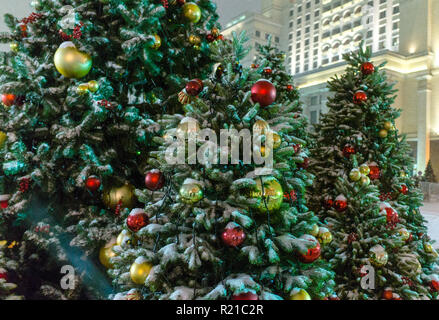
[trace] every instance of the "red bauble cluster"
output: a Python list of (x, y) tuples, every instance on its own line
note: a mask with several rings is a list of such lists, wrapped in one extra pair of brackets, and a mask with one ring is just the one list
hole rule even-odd
[(284, 199), (289, 202), (293, 202), (297, 200), (297, 194), (295, 190), (292, 190), (288, 193), (284, 193)]
[(286, 87), (287, 91), (291, 92), (292, 91), (294, 90), (294, 86), (290, 84), (289, 83)]
[(366, 93), (364, 91), (360, 90), (355, 93), (353, 98), (353, 102), (358, 105), (366, 102), (368, 98)]
[(9, 107), (13, 105), (16, 101), (16, 97), (17, 98), (15, 94), (11, 94), (5, 93), (1, 95), (2, 102), (5, 106)]
[(271, 75), (272, 73), (272, 69), (269, 67), (267, 67), (263, 69), (263, 73), (266, 75)]
[(343, 196), (341, 195), (337, 197), (334, 202), (334, 207), (338, 212), (342, 212), (346, 210), (347, 208), (347, 199)]
[(242, 293), (238, 295), (233, 295), (231, 298), (231, 300), (259, 300), (258, 297), (259, 296), (255, 294), (250, 292), (245, 292), (247, 293)]
[(234, 223), (230, 223), (224, 230), (221, 235), (221, 239), (222, 239), (225, 245), (232, 247), (236, 247), (240, 245), (245, 241), (246, 235), (243, 229), (238, 225)]
[(369, 165), (370, 171), (369, 176), (371, 180), (376, 180), (380, 178), (381, 174), (381, 172), (378, 166), (374, 165)]
[(310, 159), (308, 157), (304, 158), (304, 159), (303, 163), (298, 163), (298, 167), (302, 169), (307, 169), (309, 167), (309, 163)]
[(311, 263), (318, 259), (320, 257), (321, 251), (320, 243), (317, 241), (316, 240), (316, 245), (312, 248), (308, 249), (307, 253), (303, 254), (300, 254), (300, 260), (305, 263)]
[(163, 173), (158, 170), (151, 170), (146, 174), (145, 181), (146, 188), (151, 191), (155, 191), (159, 190), (164, 187), (165, 183), (165, 178), (163, 174)]
[(114, 107), (111, 102), (108, 102), (110, 101), (103, 99), (105, 100), (101, 100), (97, 102), (98, 105), (103, 107), (108, 110), (112, 110)]
[(361, 65), (361, 71), (363, 75), (369, 75), (374, 73), (375, 72), (375, 68), (373, 64), (369, 62), (366, 62)]
[(350, 233), (347, 238), (347, 241), (350, 245), (353, 241), (354, 242), (358, 240), (358, 235), (355, 233)]
[(387, 223), (391, 225), (396, 225), (399, 221), (399, 216), (397, 212), (392, 208), (391, 207), (387, 207), (385, 208), (386, 214)]
[(78, 39), (80, 39), (82, 36), (82, 28), (84, 25), (84, 23), (82, 22), (80, 22), (79, 25), (75, 26), (74, 30), (73, 31), (73, 38)]
[(169, 4), (168, 0), (161, 0), (162, 4), (165, 9), (168, 9), (169, 8)]
[(203, 82), (199, 79), (193, 79), (187, 83), (185, 89), (187, 94), (191, 96), (198, 96), (202, 91), (204, 87)]
[(407, 195), (409, 191), (408, 187), (406, 186), (408, 185), (402, 184), (400, 188), (400, 193), (405, 194), (403, 195)]
[(206, 40), (210, 43), (216, 40), (215, 36), (212, 34), (210, 33), (206, 35)]
[(352, 145), (348, 144), (344, 146), (343, 151), (343, 156), (347, 158), (348, 158), (352, 155), (356, 153), (356, 151), (354, 147)]
[(149, 219), (147, 215), (143, 209), (133, 209), (129, 215), (126, 222), (129, 229), (134, 232), (137, 232), (144, 227), (148, 225), (149, 221)]
[(252, 100), (254, 103), (258, 103), (263, 107), (269, 106), (270, 105), (276, 100), (277, 92), (275, 86), (269, 81), (264, 79), (260, 79), (262, 80), (259, 80), (252, 86), (251, 91), (251, 96)]
[(100, 187), (101, 186), (101, 182), (99, 178), (96, 176), (93, 175), (89, 177), (86, 180), (85, 184), (87, 189), (93, 192), (97, 191)]
[(431, 291), (435, 292), (439, 292), (439, 281), (435, 280), (432, 280), (430, 283), (430, 285)]
[(323, 204), (324, 207), (328, 210), (333, 207), (334, 203), (333, 199), (329, 198), (325, 198), (327, 199), (324, 199)]
[(381, 193), (379, 197), (381, 201), (392, 200), (392, 193), (390, 192), (386, 193)]

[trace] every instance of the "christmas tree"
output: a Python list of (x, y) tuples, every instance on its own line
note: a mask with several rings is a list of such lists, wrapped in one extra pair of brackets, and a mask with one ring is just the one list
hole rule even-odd
[(427, 167), (424, 174), (423, 181), (427, 182), (436, 183), (437, 181), (432, 165), (431, 160), (430, 160), (427, 165)]
[(345, 74), (332, 78), (328, 86), (333, 95), (328, 101), (329, 112), (323, 116), (320, 124), (316, 125), (316, 141), (312, 148), (311, 171), (317, 176), (313, 189), (313, 207), (325, 221), (334, 235), (334, 241), (325, 256), (333, 263), (337, 276), (337, 290), (342, 299), (432, 299), (438, 295), (433, 285), (438, 278), (437, 252), (432, 247), (419, 208), (422, 204), (422, 194), (416, 189), (412, 178), (413, 160), (410, 156), (410, 149), (403, 136), (399, 135), (394, 125), (401, 112), (392, 107), (396, 92), (388, 82), (382, 65), (376, 67), (370, 62), (371, 52), (360, 49), (357, 53), (348, 54), (344, 57), (348, 65)]
[[(49, 298), (83, 298), (85, 293), (79, 284), (70, 293), (60, 289), (60, 267), (75, 263), (83, 265), (79, 258), (83, 256), (97, 257), (96, 251), (120, 229), (121, 213), (134, 207), (136, 200), (133, 190), (143, 184), (146, 154), (154, 148), (153, 137), (157, 128), (151, 117), (156, 114), (175, 112), (178, 100), (176, 89), (193, 77), (202, 77), (210, 70), (211, 56), (209, 50), (210, 43), (222, 37), (216, 27), (216, 5), (208, 0), (200, 0), (195, 2), (156, 0), (37, 0), (32, 2), (36, 12), (21, 20), (9, 15), (4, 16), (11, 32), (0, 34), (0, 42), (10, 43), (11, 52), (1, 54), (0, 89), (3, 105), (0, 111), (1, 205), (0, 222), (6, 225), (11, 239), (21, 242), (21, 258), (20, 271), (29, 282), (27, 295), (38, 298), (46, 292)], [(76, 277), (85, 269), (94, 268), (95, 260), (80, 268), (75, 264)], [(94, 272), (89, 277), (97, 277)]]
[(6, 251), (15, 246), (15, 243), (10, 243), (6, 240), (1, 240), (0, 243), (0, 300), (20, 300), (24, 297), (14, 294), (18, 286), (14, 283), (11, 283), (10, 274), (18, 269), (18, 263), (14, 259), (10, 259), (6, 254)]
[[(291, 78), (285, 80), (282, 75), (286, 74), (281, 59), (268, 55), (261, 63), (261, 67), (272, 67), (274, 72), (261, 74), (255, 69), (243, 68), (239, 62), (246, 51), (243, 36), (234, 36), (231, 42), (218, 43), (212, 50), (217, 63), (211, 77), (202, 81), (196, 96), (185, 102), (185, 115), (164, 115), (159, 122), (163, 131), (163, 138), (156, 139), (161, 145), (158, 151), (150, 154), (150, 171), (146, 176), (146, 190), (135, 190), (145, 207), (132, 210), (126, 220), (125, 228), (116, 241), (109, 244), (114, 256), (109, 259), (109, 273), (120, 291), (113, 299), (205, 299), (260, 300), (281, 299), (306, 300), (333, 297), (333, 274), (324, 260), (320, 259), (320, 244), (318, 240), (318, 219), (306, 206), (303, 189), (312, 182), (312, 175), (305, 171), (306, 135), (303, 131), (303, 119), (297, 91), (285, 89)], [(227, 134), (222, 129), (237, 130), (226, 137), (227, 144), (216, 145), (217, 138)], [(244, 141), (245, 132), (254, 132), (253, 141)], [(169, 163), (179, 153), (181, 162)], [(253, 162), (246, 157), (255, 149)], [(177, 151), (178, 146), (186, 146), (188, 150)], [(200, 148), (196, 151), (191, 149), (193, 142)], [(273, 156), (273, 167), (268, 164)]]

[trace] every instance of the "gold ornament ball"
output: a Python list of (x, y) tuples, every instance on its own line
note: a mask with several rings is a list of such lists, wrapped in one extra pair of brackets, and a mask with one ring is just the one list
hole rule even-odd
[(88, 74), (92, 67), (92, 60), (90, 55), (79, 51), (72, 42), (63, 42), (57, 50), (54, 57), (54, 63), (56, 68), (61, 74), (67, 78), (82, 78)]
[(194, 204), (198, 202), (203, 199), (204, 195), (203, 189), (202, 188), (199, 184), (195, 183), (186, 183), (181, 186), (181, 187), (179, 191), (180, 196), (182, 201), (187, 204)]
[(260, 151), (262, 157), (268, 157), (272, 152), (273, 151), (269, 148), (265, 146), (261, 146)]
[(389, 131), (392, 130), (393, 125), (390, 121), (386, 121), (383, 126), (385, 130)]
[(130, 209), (135, 205), (136, 199), (134, 193), (135, 187), (130, 184), (126, 184), (120, 187), (112, 187), (104, 190), (103, 195), (103, 201), (105, 205), (109, 208), (115, 210), (120, 202), (122, 208), (126, 208)]
[(369, 254), (369, 259), (372, 264), (377, 267), (382, 267), (386, 265), (388, 261), (388, 254), (385, 250), (381, 245), (377, 245), (370, 249)]
[(282, 140), (279, 134), (275, 132), (273, 132), (273, 147), (274, 149), (278, 149), (281, 146)]
[(356, 169), (352, 169), (349, 175), (350, 180), (356, 182), (360, 180), (362, 175), (360, 171), (361, 170), (354, 168)]
[(78, 95), (83, 95), (89, 92), (89, 88), (88, 84), (81, 84), (77, 87), (77, 91), (76, 89)]
[(127, 230), (123, 230), (118, 236), (116, 242), (116, 244), (123, 247), (127, 245), (136, 245), (137, 243), (137, 239), (131, 232)]
[(10, 42), (10, 47), (11, 51), (16, 52), (18, 52), (19, 45), (17, 44), (19, 43), (13, 42), (11, 44)]
[(196, 4), (192, 2), (188, 2), (184, 4), (183, 9), (183, 14), (186, 19), (190, 22), (193, 23), (197, 23), (200, 21), (201, 17), (201, 11), (200, 7)]
[(333, 239), (333, 237), (330, 231), (326, 228), (322, 227), (319, 232), (318, 236), (317, 236), (319, 243), (325, 245), (331, 243)]
[(161, 38), (159, 35), (155, 34), (154, 37), (154, 45), (153, 43), (152, 48), (156, 50), (160, 48), (162, 43)]
[(277, 180), (273, 177), (267, 176), (262, 177), (262, 184), (261, 182), (261, 178), (254, 178), (257, 186), (257, 191), (251, 192), (250, 197), (258, 199), (257, 205), (257, 209), (262, 213), (266, 213), (267, 209), (271, 212), (280, 208), (283, 202), (283, 191), (281, 186)]
[(360, 183), (362, 186), (366, 186), (370, 185), (371, 180), (370, 179), (368, 176), (362, 175), (360, 179)]
[(194, 49), (198, 51), (202, 50), (201, 49), (201, 46), (199, 45), (194, 45)]
[(142, 257), (138, 257), (131, 266), (130, 269), (130, 277), (132, 281), (136, 284), (137, 284), (141, 285), (145, 283), (145, 281), (150, 273), (153, 266), (144, 258)]
[(116, 244), (113, 242), (111, 242), (109, 243), (100, 249), (99, 255), (99, 259), (102, 265), (108, 269), (114, 268), (110, 261), (110, 259), (116, 256), (116, 254), (113, 250), (113, 248)]
[(366, 164), (362, 164), (364, 165), (361, 165), (359, 169), (360, 173), (367, 176), (368, 174), (369, 176), (370, 170), (370, 169), (368, 165)]
[(407, 229), (403, 228), (402, 228), (398, 230), (398, 233), (401, 238), (403, 241), (407, 241), (410, 237), (411, 234), (410, 233)]
[(383, 129), (379, 131), (379, 136), (382, 138), (386, 138), (388, 135), (388, 131), (384, 129)]
[(211, 30), (211, 34), (216, 38), (219, 36), (220, 32), (218, 28), (214, 28)]
[(4, 147), (3, 146), (7, 139), (7, 134), (1, 131), (0, 132), (0, 147)]
[(309, 294), (304, 289), (300, 289), (295, 293), (290, 296), (289, 300), (312, 300)]
[(319, 233), (320, 228), (319, 227), (317, 224), (314, 224), (312, 227), (311, 231), (310, 232), (311, 235), (315, 237), (317, 237)]
[(199, 45), (201, 42), (201, 38), (198, 36), (194, 35), (190, 35), (189, 38), (189, 43), (193, 44), (194, 45)]
[(88, 82), (88, 88), (90, 92), (94, 92), (93, 93), (98, 91), (99, 89), (99, 84), (96, 80), (92, 80)]
[(253, 129), (254, 133), (257, 132), (261, 135), (265, 135), (270, 129), (269, 124), (264, 120), (257, 120), (253, 126)]
[(439, 257), (439, 254), (438, 253), (430, 243), (425, 243), (424, 245), (424, 249), (426, 253), (433, 255), (435, 258)]

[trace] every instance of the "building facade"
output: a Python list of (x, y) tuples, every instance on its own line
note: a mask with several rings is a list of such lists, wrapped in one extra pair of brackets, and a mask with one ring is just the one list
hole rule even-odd
[[(395, 81), (399, 91), (395, 106), (403, 111), (397, 122), (398, 129), (406, 135), (412, 147), (417, 171), (424, 171), (429, 160), (431, 159), (435, 173), (439, 173), (439, 0), (264, 0), (263, 12), (259, 15), (259, 24), (242, 24), (254, 42), (263, 41), (255, 35), (269, 33), (279, 38), (279, 48), (287, 53), (288, 70), (295, 76), (296, 84), (300, 87), (306, 113), (312, 123), (318, 122), (321, 114), (327, 112), (326, 104), (329, 93), (326, 87), (327, 82), (333, 75), (344, 73), (345, 65), (341, 58), (343, 54), (357, 49), (361, 42), (372, 49), (374, 63), (387, 62), (386, 69), (390, 81)], [(263, 29), (275, 20), (279, 29), (271, 28)], [(250, 63), (256, 53), (252, 52), (245, 62)], [(225, 35), (239, 24), (234, 24), (225, 30)], [(275, 15), (276, 19), (269, 19)]]

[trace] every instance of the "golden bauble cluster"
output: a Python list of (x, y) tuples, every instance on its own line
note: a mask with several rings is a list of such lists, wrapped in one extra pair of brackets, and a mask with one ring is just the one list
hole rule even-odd
[(381, 245), (377, 245), (373, 247), (372, 247), (369, 252), (369, 259), (372, 264), (373, 265), (377, 267), (382, 267), (386, 265), (388, 261), (388, 254), (385, 250)]
[(132, 209), (136, 201), (136, 198), (134, 194), (135, 187), (128, 183), (120, 187), (113, 187), (103, 190), (103, 201), (105, 205), (109, 208), (114, 210), (119, 204), (121, 208), (127, 208)]
[(132, 281), (136, 284), (137, 284), (141, 285), (145, 283), (145, 281), (150, 273), (153, 266), (153, 265), (148, 262), (144, 257), (138, 257), (131, 266), (130, 269), (130, 277)]
[(108, 243), (103, 247), (100, 250), (99, 255), (99, 259), (102, 265), (109, 269), (113, 268), (113, 266), (111, 262), (110, 263), (110, 259), (116, 256), (116, 254), (113, 250), (113, 247), (118, 244), (115, 243), (117, 242), (113, 240)]
[(82, 78), (88, 74), (92, 67), (92, 59), (90, 55), (82, 52), (77, 49), (73, 42), (68, 41), (61, 44), (55, 53), (54, 59), (54, 63), (56, 68), (61, 74), (67, 78)]
[(86, 94), (86, 93), (90, 92), (94, 93), (98, 91), (99, 89), (99, 84), (96, 80), (92, 80), (87, 83), (83, 83), (77, 86), (77, 93), (80, 95)]

